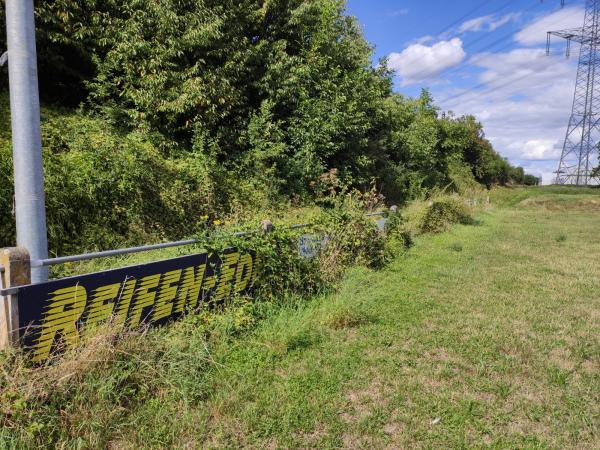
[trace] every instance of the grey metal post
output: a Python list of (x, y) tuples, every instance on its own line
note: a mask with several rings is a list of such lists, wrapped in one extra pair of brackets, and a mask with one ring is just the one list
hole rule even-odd
[[(44, 186), (42, 162), (40, 126), (40, 114), (35, 35), (34, 4), (33, 0), (6, 0), (6, 17), (11, 113), (15, 190), (15, 204), (17, 239), (17, 245), (28, 250), (32, 259), (46, 259), (48, 255)], [(41, 267), (33, 270), (31, 280), (34, 283), (46, 281), (48, 276), (48, 268)]]

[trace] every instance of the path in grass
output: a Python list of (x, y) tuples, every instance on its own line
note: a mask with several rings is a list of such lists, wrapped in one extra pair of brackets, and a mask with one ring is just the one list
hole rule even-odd
[(216, 365), (207, 381), (212, 395), (194, 411), (198, 425), (179, 434), (178, 443), (216, 447), (305, 448), (447, 448), (491, 446), (514, 448), (600, 448), (600, 210), (592, 205), (599, 197), (545, 195), (542, 202), (529, 200), (507, 209), (497, 209), (481, 215), (478, 225), (457, 227), (443, 235), (421, 238), (412, 250), (383, 271), (354, 270), (337, 295), (317, 300), (308, 307), (284, 310), (236, 345), (215, 352)]

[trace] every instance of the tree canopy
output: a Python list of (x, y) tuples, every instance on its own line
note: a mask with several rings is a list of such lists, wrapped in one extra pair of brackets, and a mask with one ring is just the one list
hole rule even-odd
[[(87, 127), (92, 119), (103, 123), (93, 126), (92, 134), (103, 128), (118, 136), (137, 136), (147, 142), (164, 165), (182, 170), (181, 184), (195, 191), (200, 182), (191, 175), (202, 168), (202, 184), (225, 204), (232, 200), (226, 185), (251, 181), (254, 190), (272, 198), (312, 198), (324, 174), (332, 174), (337, 185), (365, 189), (375, 186), (393, 202), (404, 201), (434, 189), (475, 181), (487, 185), (526, 182), (525, 174), (502, 158), (485, 138), (481, 124), (472, 116), (459, 117), (439, 111), (427, 90), (415, 99), (393, 92), (393, 75), (385, 60), (372, 64), (373, 48), (365, 39), (355, 18), (347, 14), (342, 0), (36, 0), (37, 35), (41, 96), (46, 104), (74, 110)], [(44, 145), (49, 155), (72, 151), (78, 138), (55, 149), (56, 140), (45, 140)], [(128, 152), (111, 137), (116, 157)], [(1, 69), (2, 85), (6, 86), (6, 69)], [(0, 34), (0, 48), (5, 48), (5, 36)], [(4, 33), (4, 12), (1, 8), (0, 19)], [(46, 135), (60, 135), (56, 130), (47, 130)], [(96, 159), (82, 160), (82, 165)]]

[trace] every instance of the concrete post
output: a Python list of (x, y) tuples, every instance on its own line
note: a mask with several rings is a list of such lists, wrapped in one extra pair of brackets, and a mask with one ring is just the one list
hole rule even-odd
[[(30, 259), (28, 251), (23, 248), (5, 248), (0, 251), (0, 263), (4, 268), (4, 272), (1, 277), (3, 289), (30, 284), (31, 282), (31, 274)], [(17, 299), (17, 295), (9, 295), (4, 297), (0, 296), (0, 350), (3, 350), (19, 342), (19, 316)]]

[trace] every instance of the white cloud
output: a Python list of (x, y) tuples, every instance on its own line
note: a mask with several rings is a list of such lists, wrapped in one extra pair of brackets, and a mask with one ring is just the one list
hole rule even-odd
[(531, 161), (540, 161), (556, 159), (560, 157), (560, 152), (558, 147), (557, 149), (557, 141), (553, 139), (531, 139), (525, 142), (521, 141), (515, 141), (509, 146), (512, 150), (520, 153), (520, 159)]
[(475, 18), (465, 22), (459, 27), (458, 32), (463, 33), (469, 31), (481, 31), (484, 25), (490, 21), (494, 16), (489, 15)]
[(426, 44), (434, 41), (437, 39), (433, 36), (429, 35), (426, 35), (419, 38), (413, 39), (409, 41), (407, 45), (410, 46), (414, 44)]
[(521, 165), (530, 173), (543, 177), (545, 182), (551, 182), (558, 164), (571, 108), (577, 62), (560, 56), (547, 57), (542, 49), (521, 48), (504, 53), (474, 55), (470, 62), (482, 70), (475, 81), (484, 85), (480, 89), (459, 91), (459, 97), (446, 99), (440, 95), (440, 103), (444, 109), (450, 109), (459, 114), (473, 114), (483, 123), (486, 134), (496, 149), (514, 163)]
[[(548, 57), (541, 45), (545, 44), (547, 31), (582, 28), (584, 9), (580, 6), (573, 6), (536, 18), (514, 35), (515, 42), (522, 47), (507, 52), (474, 54), (462, 67), (477, 69), (464, 71), (454, 77), (462, 83), (468, 82), (472, 78), (471, 86), (478, 85), (476, 89), (443, 89), (436, 97), (442, 108), (452, 110), (458, 114), (474, 114), (483, 124), (486, 135), (496, 149), (513, 163), (523, 166), (527, 172), (542, 177), (545, 183), (552, 183), (560, 156), (571, 110), (577, 65), (577, 59), (566, 60), (560, 51)], [(428, 47), (425, 40), (409, 47), (399, 54), (390, 54), (390, 63), (399, 73), (405, 86), (432, 76), (451, 66), (459, 64), (465, 56), (462, 44), (452, 47), (448, 44), (455, 41), (446, 39)], [(483, 16), (463, 23), (458, 29), (459, 33), (493, 30), (518, 17), (506, 17)], [(437, 46), (441, 44), (445, 47), (442, 53)], [(438, 56), (438, 52), (445, 54), (443, 59)]]
[(463, 48), (462, 40), (457, 37), (448, 41), (441, 41), (429, 46), (419, 43), (411, 45), (405, 49), (400, 53), (391, 53), (389, 56), (389, 65), (392, 69), (396, 70), (402, 79), (402, 86), (409, 85), (437, 74), (446, 69), (454, 66), (458, 64), (465, 58), (466, 54)]
[(465, 22), (458, 28), (458, 33), (464, 33), (470, 31), (474, 32), (483, 31), (491, 32), (512, 21), (517, 19), (521, 15), (518, 13), (511, 13), (498, 17), (494, 15), (488, 15), (475, 18)]
[(409, 13), (409, 9), (407, 8), (401, 8), (403, 9), (394, 10), (387, 13), (388, 16), (393, 17), (403, 16), (408, 14)]
[(565, 29), (581, 28), (583, 24), (584, 13), (584, 9), (580, 7), (566, 7), (555, 12), (541, 17), (531, 23), (520, 31), (515, 36), (515, 40), (520, 44), (529, 46), (541, 44), (545, 43), (548, 30), (549, 31)]

